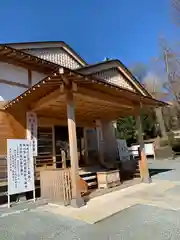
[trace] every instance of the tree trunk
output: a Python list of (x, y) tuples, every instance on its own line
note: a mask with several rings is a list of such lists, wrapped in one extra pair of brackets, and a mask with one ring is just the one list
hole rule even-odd
[(158, 123), (159, 123), (160, 130), (161, 132), (161, 136), (165, 138), (167, 138), (167, 135), (165, 125), (163, 116), (162, 112), (162, 108), (160, 107), (159, 107), (155, 109), (156, 118)]

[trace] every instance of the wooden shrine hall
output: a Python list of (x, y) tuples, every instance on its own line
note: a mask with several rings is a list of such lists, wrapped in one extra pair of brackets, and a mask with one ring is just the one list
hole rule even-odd
[[(115, 186), (120, 184), (120, 179), (118, 165), (120, 161), (117, 151), (117, 143), (115, 135), (113, 131), (112, 123), (121, 117), (130, 116), (136, 116), (139, 132), (140, 153), (141, 157), (140, 166), (141, 180), (148, 181), (149, 177), (146, 159), (144, 151), (142, 128), (140, 118), (142, 108), (148, 109), (162, 106), (165, 104), (152, 98), (124, 65), (120, 61), (116, 60), (107, 61), (92, 65), (88, 65), (69, 47), (64, 43), (45, 43), (47, 52), (47, 46), (61, 44), (49, 51), (46, 56), (53, 56), (52, 59), (60, 59), (63, 64), (71, 64), (66, 67), (59, 63), (51, 62), (23, 51), (4, 45), (0, 45), (0, 82), (1, 86), (0, 91), (7, 99), (1, 101), (0, 118), (0, 154), (3, 160), (0, 163), (5, 162), (4, 166), (0, 172), (0, 181), (6, 174), (6, 162), (5, 157), (7, 153), (7, 139), (27, 139), (27, 112), (33, 112), (37, 118), (37, 142), (38, 154), (34, 159), (36, 179), (40, 180), (41, 190), (41, 197), (53, 199), (57, 201), (62, 200), (64, 204), (71, 204), (75, 206), (83, 206), (82, 192), (86, 192), (89, 186), (94, 186), (94, 182), (89, 181), (97, 177), (98, 184), (98, 188), (106, 188), (109, 180), (109, 186)], [(40, 44), (37, 42), (37, 49), (33, 48), (33, 52), (39, 49)], [(70, 66), (76, 66), (76, 69), (71, 69)], [(102, 76), (103, 71), (107, 74)], [(29, 42), (27, 49), (30, 49)], [(95, 176), (89, 174), (93, 172)], [(125, 165), (129, 163), (124, 162)]]
[[(116, 120), (120, 117), (128, 116), (132, 115), (136, 116), (140, 116), (142, 106), (150, 108), (163, 105), (164, 103), (157, 101), (151, 97), (143, 96), (134, 92), (127, 90), (92, 76), (84, 76), (84, 75), (66, 68), (61, 67), (51, 75), (46, 77), (19, 96), (5, 105), (3, 110), (9, 115), (12, 120), (16, 130), (15, 138), (26, 138), (26, 112), (31, 111), (37, 113), (38, 125), (43, 126), (51, 125), (54, 126), (67, 126), (68, 131), (69, 145), (70, 164), (67, 163), (65, 154), (64, 161), (61, 154), (61, 163), (60, 168), (66, 169), (69, 165), (71, 169), (69, 179), (71, 179), (72, 189), (72, 195), (73, 205), (80, 206), (83, 204), (80, 192), (79, 183), (79, 164), (81, 160), (78, 155), (77, 133), (79, 128), (86, 127), (92, 127), (98, 129), (99, 133), (98, 137), (98, 160), (100, 163), (105, 165), (109, 163), (112, 167), (113, 160), (107, 158), (105, 143), (101, 127), (101, 121), (108, 122)], [(55, 140), (53, 137), (52, 142), (52, 158), (53, 164), (50, 164), (51, 168), (58, 169), (58, 164), (56, 152)], [(141, 171), (141, 174), (147, 174), (147, 171)], [(140, 133), (142, 136), (142, 130), (140, 129)], [(86, 160), (84, 160), (84, 164), (87, 164)], [(38, 164), (36, 166), (36, 170), (38, 170)], [(37, 157), (36, 163), (38, 163), (38, 158)], [(51, 177), (46, 180), (50, 181)], [(56, 130), (53, 127), (53, 132)], [(145, 159), (144, 160), (144, 164), (146, 164)], [(95, 164), (94, 160), (92, 163)]]

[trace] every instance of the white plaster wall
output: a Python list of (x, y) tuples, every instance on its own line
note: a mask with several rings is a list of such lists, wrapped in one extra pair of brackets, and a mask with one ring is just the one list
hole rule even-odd
[[(16, 66), (11, 64), (0, 62), (0, 80), (5, 80), (20, 83), (28, 85), (28, 70), (24, 68)], [(4, 83), (0, 83), (0, 101), (7, 101), (11, 100), (15, 98), (27, 90), (27, 88), (14, 86), (7, 84)], [(46, 75), (33, 71), (32, 72), (32, 84), (34, 85), (45, 77), (46, 77)]]
[(3, 101), (8, 101), (12, 100), (24, 92), (26, 89), (24, 88), (13, 86), (2, 83), (0, 83), (0, 101), (5, 100)]
[(40, 81), (48, 75), (42, 74), (44, 73), (40, 73), (33, 71), (32, 72), (32, 85), (34, 85)]
[(7, 80), (20, 83), (27, 84), (28, 84), (28, 73), (27, 69), (20, 67), (14, 66), (14, 65), (2, 62), (0, 62), (0, 79), (5, 80)]

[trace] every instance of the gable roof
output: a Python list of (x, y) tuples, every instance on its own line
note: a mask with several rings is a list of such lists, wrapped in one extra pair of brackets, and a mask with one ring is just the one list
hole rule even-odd
[(41, 41), (37, 42), (29, 42), (15, 43), (11, 43), (5, 44), (16, 49), (22, 50), (27, 50), (39, 48), (46, 48), (61, 47), (67, 52), (82, 66), (83, 66), (87, 65), (86, 61), (75, 51), (67, 44), (65, 42), (61, 41)]
[(4, 62), (28, 69), (47, 74), (49, 74), (53, 72), (59, 68), (61, 66), (59, 65), (54, 63), (40, 58), (30, 54), (14, 48), (8, 46), (4, 44), (0, 44), (0, 62)]
[(90, 65), (77, 69), (78, 72), (89, 75), (93, 75), (101, 71), (107, 70), (112, 68), (116, 68), (119, 70), (120, 74), (125, 76), (125, 77), (134, 88), (136, 89), (143, 95), (152, 97), (151, 95), (141, 84), (133, 75), (129, 69), (119, 60), (115, 59), (116, 60), (109, 60), (94, 64)]
[[(61, 66), (52, 62), (45, 60), (42, 59), (36, 56), (34, 56), (22, 50), (12, 48), (12, 47), (2, 44), (0, 44), (0, 61), (3, 61), (12, 64), (24, 67), (28, 69), (37, 71), (38, 72), (42, 72), (48, 74), (48, 75), (60, 68)], [(118, 68), (121, 74), (126, 75), (125, 78), (128, 79), (131, 84), (135, 86), (135, 88), (139, 90), (138, 92), (142, 94), (144, 96), (152, 97), (146, 90), (138, 81), (132, 74), (124, 65), (121, 61), (117, 60), (108, 60), (110, 61), (106, 61), (91, 65), (88, 65), (75, 70), (80, 73), (87, 76), (90, 75), (94, 75), (95, 73), (99, 71), (99, 67), (101, 67), (101, 71), (104, 70), (109, 69), (113, 67), (117, 67)]]
[(140, 103), (154, 107), (168, 105), (165, 103), (148, 96), (143, 96), (139, 94), (126, 89), (93, 76), (88, 76), (81, 74), (74, 70), (69, 69), (64, 67), (61, 67), (56, 71), (49, 76), (44, 78), (24, 92), (19, 96), (5, 104), (3, 109), (8, 109), (22, 102), (30, 103), (35, 102), (42, 97), (47, 95), (51, 93), (57, 89), (59, 89), (61, 83), (64, 83), (68, 87), (72, 81), (76, 83), (81, 87), (85, 87), (94, 91), (98, 91), (101, 93), (107, 94), (111, 98), (115, 97), (118, 99), (120, 97), (124, 99), (128, 99), (139, 105)]

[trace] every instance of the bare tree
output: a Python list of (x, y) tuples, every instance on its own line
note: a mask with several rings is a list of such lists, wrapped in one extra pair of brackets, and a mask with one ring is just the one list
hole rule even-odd
[(146, 65), (142, 63), (137, 63), (131, 67), (131, 71), (133, 74), (138, 80), (138, 81), (142, 83), (144, 78), (147, 74), (147, 70), (148, 70)]
[[(163, 83), (159, 77), (156, 74), (152, 73), (148, 73), (146, 77), (145, 77), (143, 82), (145, 87), (150, 94), (155, 98), (159, 100), (163, 100), (166, 96), (168, 94), (164, 92), (163, 89)], [(166, 129), (164, 120), (162, 112), (162, 108), (156, 108), (155, 111), (156, 119), (159, 124), (159, 126), (161, 133), (162, 137), (167, 138)]]
[(171, 1), (172, 9), (173, 19), (175, 22), (175, 23), (179, 25), (180, 23), (180, 0), (169, 0)]
[[(172, 109), (173, 107), (173, 111), (170, 112), (174, 114), (174, 116), (170, 116), (173, 118), (174, 117), (177, 119), (176, 124), (178, 128), (180, 125), (180, 61), (178, 52), (173, 50), (173, 49), (168, 46), (167, 45), (163, 39), (161, 39), (160, 42), (160, 44), (162, 51), (164, 70), (166, 74), (166, 79), (164, 84), (164, 88), (165, 88), (169, 95), (169, 98), (173, 105), (171, 108)], [(179, 3), (180, 5), (180, 0)]]
[(172, 100), (178, 109), (180, 109), (180, 62), (178, 58), (178, 55), (173, 52), (169, 47), (163, 46), (162, 45), (165, 69), (167, 76), (166, 82), (165, 82), (164, 86), (168, 92), (171, 97)]

